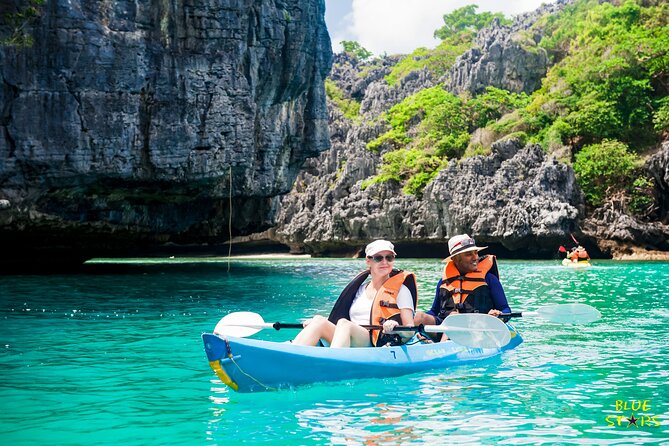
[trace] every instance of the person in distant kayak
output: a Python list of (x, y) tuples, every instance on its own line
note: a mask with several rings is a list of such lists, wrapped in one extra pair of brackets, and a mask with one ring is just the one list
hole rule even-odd
[(584, 261), (589, 261), (590, 259), (589, 255), (585, 249), (585, 248), (580, 245), (578, 247), (572, 248), (571, 252), (568, 254), (568, 258), (573, 262)]
[[(391, 332), (398, 325), (412, 326), (418, 297), (415, 274), (393, 269), (396, 254), (393, 243), (385, 240), (376, 240), (365, 247), (367, 269), (354, 278), (344, 289), (335, 304), (328, 318), (317, 316), (303, 323), (305, 328), (292, 340), (293, 344), (316, 346), (322, 339), (334, 347), (360, 347), (379, 346), (387, 344), (397, 345), (405, 342), (413, 336), (412, 332)], [(364, 325), (382, 325), (384, 330), (372, 330), (362, 327)], [(369, 276), (372, 280), (366, 281)]]
[[(450, 313), (478, 313), (489, 314), (497, 317), (504, 313), (511, 313), (503, 288), (499, 280), (499, 275), (495, 256), (491, 255), (479, 256), (479, 251), (488, 247), (477, 247), (473, 238), (466, 234), (452, 236), (448, 242), (450, 256), (447, 258), (442, 277), (437, 284), (436, 295), (431, 308), (426, 312), (418, 311), (414, 319), (414, 325), (440, 325)], [(447, 339), (444, 333), (442, 340)]]

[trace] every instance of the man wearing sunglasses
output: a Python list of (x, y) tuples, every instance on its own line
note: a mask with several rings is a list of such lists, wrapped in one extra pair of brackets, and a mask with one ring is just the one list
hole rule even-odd
[[(413, 322), (417, 325), (439, 325), (450, 313), (483, 313), (498, 316), (504, 313), (511, 313), (503, 288), (499, 280), (499, 276), (495, 255), (485, 255), (479, 258), (479, 252), (487, 247), (477, 247), (473, 238), (466, 234), (450, 237), (448, 244), (450, 256), (445, 259), (446, 263), (442, 277), (437, 285), (436, 295), (430, 310), (426, 312), (417, 312)], [(448, 339), (444, 334), (442, 340)]]
[[(300, 332), (292, 342), (299, 345), (317, 345), (322, 339), (334, 347), (357, 347), (380, 346), (387, 344), (397, 345), (405, 342), (412, 336), (413, 332), (392, 333), (393, 328), (399, 325), (413, 326), (414, 313), (417, 303), (417, 287), (414, 273), (393, 269), (396, 253), (391, 242), (384, 240), (377, 240), (367, 245), (365, 249), (367, 269), (354, 278), (344, 289), (335, 304), (328, 318), (317, 316), (305, 322), (305, 329)], [(383, 330), (369, 330), (362, 325), (383, 325)]]

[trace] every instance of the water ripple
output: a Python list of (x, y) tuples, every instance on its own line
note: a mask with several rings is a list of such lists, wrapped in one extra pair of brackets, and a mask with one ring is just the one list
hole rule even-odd
[[(528, 317), (513, 322), (526, 340), (521, 346), (498, 357), (467, 367), (456, 367), (390, 379), (317, 384), (294, 390), (256, 394), (237, 394), (222, 384), (208, 367), (199, 336), (230, 311), (254, 310), (270, 321), (297, 321), (314, 313), (327, 314), (339, 291), (364, 264), (361, 260), (310, 259), (273, 261), (235, 261), (227, 273), (227, 264), (217, 261), (130, 265), (120, 272), (67, 276), (23, 276), (0, 278), (0, 402), (5, 409), (0, 416), (0, 439), (11, 445), (54, 444), (188, 445), (248, 443), (297, 444), (533, 444), (669, 444), (669, 345), (669, 262), (598, 262), (588, 271), (571, 271), (553, 262), (500, 261), (500, 272), (512, 309), (530, 311), (547, 304), (581, 302), (593, 305), (602, 313), (602, 319), (586, 326), (559, 325)], [(422, 309), (430, 306), (442, 265), (439, 261), (402, 259), (401, 267), (417, 272)], [(646, 401), (646, 410), (634, 412), (640, 426), (628, 426), (631, 411), (616, 406), (631, 401)], [(294, 331), (262, 332), (261, 337), (280, 341), (293, 337)]]

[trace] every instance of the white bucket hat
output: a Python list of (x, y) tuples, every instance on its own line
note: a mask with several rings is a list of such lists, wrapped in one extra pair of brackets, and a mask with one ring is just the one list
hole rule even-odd
[(476, 246), (475, 240), (467, 234), (462, 234), (460, 235), (456, 235), (450, 238), (448, 242), (449, 253), (450, 255), (446, 258), (448, 259), (458, 254), (475, 250), (479, 251), (487, 248), (487, 246), (480, 247)]
[(372, 242), (367, 245), (365, 249), (365, 253), (367, 257), (372, 256), (380, 252), (385, 251), (391, 251), (395, 255), (397, 255), (394, 250), (394, 246), (391, 242), (384, 240), (377, 240)]

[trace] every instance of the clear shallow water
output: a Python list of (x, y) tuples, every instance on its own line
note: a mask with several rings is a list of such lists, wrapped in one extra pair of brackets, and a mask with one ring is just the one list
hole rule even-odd
[[(226, 260), (198, 262), (176, 259), (139, 264), (128, 263), (103, 268), (93, 265), (87, 274), (39, 276), (0, 276), (0, 443), (11, 445), (46, 444), (202, 445), (246, 443), (308, 444), (669, 444), (669, 263), (599, 261), (590, 270), (574, 271), (553, 262), (500, 261), (500, 273), (513, 311), (532, 310), (544, 304), (582, 302), (598, 307), (604, 318), (587, 326), (563, 326), (529, 318), (515, 321), (525, 340), (519, 348), (474, 366), (432, 371), (393, 379), (320, 384), (292, 391), (239, 395), (221, 384), (208, 366), (200, 337), (228, 312), (249, 310), (262, 314), (266, 321), (293, 322), (316, 313), (326, 315), (345, 283), (364, 266), (361, 260), (296, 259), (280, 260), (233, 260), (229, 273)], [(429, 308), (441, 267), (437, 260), (402, 259), (397, 266), (417, 272), (422, 308)], [(281, 341), (293, 337), (295, 330), (261, 332), (256, 337)], [(616, 407), (633, 401), (645, 401), (645, 409)], [(638, 426), (628, 424), (633, 411)]]

